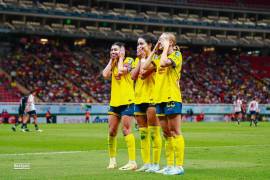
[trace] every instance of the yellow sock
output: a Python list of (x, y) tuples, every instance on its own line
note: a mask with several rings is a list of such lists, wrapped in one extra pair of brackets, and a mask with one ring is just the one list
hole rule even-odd
[(116, 157), (116, 153), (117, 143), (117, 138), (115, 137), (109, 136), (108, 139), (108, 143), (109, 157), (111, 158)]
[(165, 153), (167, 162), (167, 166), (174, 166), (174, 141), (173, 143), (174, 139), (173, 137), (167, 137), (169, 138), (165, 139)]
[(184, 161), (184, 149), (185, 145), (184, 138), (182, 135), (178, 135), (174, 138), (175, 144), (175, 154), (176, 166), (182, 166)]
[(152, 142), (153, 160), (154, 165), (155, 164), (159, 164), (160, 160), (161, 151), (162, 147), (162, 141), (160, 133), (160, 126), (149, 126), (150, 133)]
[(140, 135), (141, 147), (141, 153), (142, 159), (144, 164), (150, 164), (150, 141), (149, 132), (148, 128), (139, 128)]
[(131, 161), (135, 161), (136, 157), (136, 153), (135, 150), (136, 152), (135, 145), (135, 138), (133, 134), (132, 133), (125, 136), (125, 140), (127, 145), (128, 151), (129, 160)]

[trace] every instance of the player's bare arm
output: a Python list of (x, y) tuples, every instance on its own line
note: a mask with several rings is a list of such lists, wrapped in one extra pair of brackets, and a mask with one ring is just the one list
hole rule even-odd
[(160, 43), (159, 41), (158, 41), (155, 46), (153, 50), (152, 50), (150, 54), (147, 58), (146, 61), (142, 67), (143, 70), (147, 70), (155, 68), (155, 67), (152, 63), (152, 58), (156, 51)]

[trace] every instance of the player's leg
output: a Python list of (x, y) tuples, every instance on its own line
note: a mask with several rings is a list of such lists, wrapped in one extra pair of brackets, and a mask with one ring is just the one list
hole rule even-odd
[(120, 119), (118, 115), (111, 115), (113, 114), (109, 115), (108, 120), (109, 131), (108, 138), (108, 149), (110, 160), (110, 162), (107, 168), (110, 169), (116, 168), (117, 166), (116, 160), (117, 142), (117, 134), (120, 121)]
[(156, 108), (153, 106), (149, 106), (147, 109), (147, 118), (148, 126), (152, 143), (152, 164), (151, 168), (146, 172), (156, 172), (161, 169), (160, 168), (159, 164), (160, 162), (160, 158), (162, 145), (162, 141), (160, 131), (160, 124), (158, 119), (156, 115)]
[(122, 114), (121, 120), (122, 122), (122, 127), (123, 135), (125, 136), (125, 140), (127, 145), (128, 153), (129, 160), (127, 164), (119, 168), (119, 170), (135, 170), (137, 169), (136, 158), (136, 151), (135, 142), (135, 138), (132, 132), (132, 124), (134, 117), (130, 115)]
[(23, 123), (22, 124), (21, 128), (23, 132), (29, 131), (28, 127), (27, 129), (27, 124), (30, 119), (30, 115), (27, 113), (25, 113), (22, 118)]
[(254, 120), (254, 116), (255, 115), (251, 114), (250, 122), (250, 126), (252, 126)]
[(170, 131), (168, 123), (167, 118), (165, 115), (165, 109), (166, 103), (158, 103), (160, 104), (156, 104), (156, 116), (161, 127), (165, 141), (165, 153), (167, 164), (167, 166), (162, 169), (158, 171), (155, 172), (157, 173), (163, 173), (174, 166), (174, 157), (173, 142), (173, 138)]
[(161, 129), (162, 127), (163, 136), (165, 140), (165, 150), (166, 162), (166, 167), (156, 172), (159, 173), (164, 173), (174, 168), (174, 141), (170, 130), (169, 127), (168, 121), (166, 116), (162, 115), (158, 115), (158, 118), (160, 123)]
[(252, 126), (254, 124), (255, 126), (255, 114), (252, 114), (252, 118), (251, 116), (252, 122)]
[(255, 116), (254, 120), (254, 124), (257, 128), (258, 118), (259, 117), (257, 113), (253, 116)]
[(241, 116), (242, 115), (240, 111), (237, 115), (237, 120), (238, 126), (240, 124)]
[(12, 126), (12, 130), (15, 131), (16, 131), (16, 127), (21, 123), (22, 123), (22, 114), (19, 114), (18, 116), (18, 120), (17, 118), (16, 121), (14, 125)]
[(184, 153), (185, 143), (184, 138), (181, 131), (181, 115), (179, 114), (175, 114), (177, 115), (170, 115), (168, 116), (168, 120), (169, 128), (174, 138), (174, 143), (175, 161), (175, 167), (174, 171), (170, 172), (167, 173), (170, 175), (184, 174), (183, 164), (184, 160)]
[(164, 172), (165, 175), (179, 175), (184, 173), (183, 165), (184, 155), (184, 149), (185, 145), (184, 138), (181, 131), (181, 118), (182, 104), (179, 102), (168, 102), (166, 105), (165, 112), (167, 119), (169, 128), (171, 135), (173, 138), (173, 152), (175, 155), (175, 168), (172, 169), (172, 168)]
[[(148, 169), (149, 169), (151, 163), (150, 160), (150, 139), (148, 127), (147, 122), (147, 118), (145, 114), (146, 113), (140, 112), (139, 107), (141, 105), (136, 105), (135, 110), (135, 118), (137, 122), (139, 129), (140, 134), (141, 150), (141, 155), (144, 165), (139, 169), (136, 171), (144, 171)], [(142, 115), (137, 115), (140, 113)]]
[(36, 112), (32, 112), (34, 113), (31, 115), (33, 117), (34, 121), (35, 130), (39, 132), (42, 132), (41, 128), (40, 130), (38, 126), (38, 121)]

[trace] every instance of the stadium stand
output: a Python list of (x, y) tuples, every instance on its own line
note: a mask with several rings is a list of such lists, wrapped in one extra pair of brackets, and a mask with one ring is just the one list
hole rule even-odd
[[(80, 47), (72, 47), (64, 42), (58, 44), (53, 41), (47, 44), (42, 44), (35, 40), (30, 39), (26, 42), (15, 44), (8, 55), (1, 62), (1, 66), (8, 72), (16, 72), (15, 80), (27, 89), (40, 89), (39, 98), (46, 102), (83, 102), (87, 101), (102, 102), (109, 102), (110, 82), (104, 80), (101, 76), (101, 69), (105, 66), (108, 59), (109, 50), (100, 45)], [(191, 103), (231, 103), (236, 95), (244, 96), (248, 98), (255, 96), (260, 98), (262, 103), (269, 103), (270, 99), (267, 81), (262, 80), (263, 77), (255, 73), (258, 66), (252, 65), (252, 59), (262, 58), (262, 62), (268, 59), (261, 57), (249, 57), (241, 58), (236, 54), (214, 52), (192, 52), (192, 50), (183, 50), (183, 71), (181, 80), (181, 84), (184, 102)], [(131, 47), (128, 51), (134, 51)], [(241, 62), (246, 60), (246, 64)], [(251, 68), (251, 72), (247, 71)], [(134, 55), (134, 52), (129, 53)]]
[[(195, 84), (200, 86), (199, 92), (207, 91), (207, 94), (203, 96), (196, 96), (192, 98), (192, 95), (197, 94), (194, 92), (190, 93), (192, 101), (200, 101), (198, 103), (231, 103), (237, 95), (250, 99), (253, 97), (258, 97), (261, 101), (261, 103), (270, 103), (269, 90), (269, 84), (262, 82), (260, 78), (255, 77), (254, 74), (248, 72), (246, 69), (250, 69), (251, 67), (241, 63), (237, 63), (239, 60), (238, 56), (227, 54), (224, 55), (213, 52), (214, 53), (203, 53), (196, 55), (192, 55), (189, 61), (183, 66), (184, 74), (187, 72), (187, 75), (191, 77)], [(186, 83), (182, 83), (180, 87), (185, 87)], [(204, 98), (203, 101), (199, 99)], [(184, 94), (185, 96), (185, 89)]]
[(21, 92), (17, 89), (15, 81), (8, 78), (4, 73), (0, 73), (0, 102), (18, 102), (21, 96)]
[[(64, 0), (59, 1), (43, 0), (0, 0), (0, 38), (8, 42), (14, 34), (18, 38), (31, 36), (44, 37), (49, 39), (48, 43), (41, 43), (40, 38), (34, 39), (30, 37), (26, 42), (14, 42), (1, 60), (1, 68), (11, 76), (11, 72), (16, 72), (15, 82), (28, 90), (35, 89), (40, 89), (39, 97), (43, 102), (109, 102), (110, 83), (102, 78), (100, 73), (108, 59), (108, 45), (113, 41), (124, 41), (130, 44), (129, 52), (134, 55), (135, 43), (139, 35), (147, 33), (156, 40), (163, 31), (172, 32), (176, 35), (178, 44), (190, 47), (194, 46), (202, 51), (186, 50), (182, 49), (184, 60), (181, 84), (185, 102), (192, 103), (231, 103), (235, 95), (246, 95), (250, 97), (254, 95), (260, 97), (262, 102), (269, 102), (269, 69), (261, 64), (267, 64), (267, 59), (262, 57), (244, 56), (249, 49), (266, 50), (270, 45), (270, 35), (269, 2), (264, 0), (253, 1), (247, 0), (227, 0), (223, 1), (205, 0), (140, 0), (136, 1), (114, 0), (74, 1)], [(245, 51), (236, 53), (220, 51), (204, 52), (204, 47), (231, 47), (230, 49), (241, 47)], [(104, 41), (105, 47), (100, 44), (79, 46), (69, 45), (75, 43), (79, 39)], [(18, 94), (16, 90), (13, 94)]]
[[(170, 31), (175, 33), (179, 42), (187, 44), (216, 44), (240, 46), (269, 46), (270, 42), (270, 37), (269, 33), (270, 21), (267, 11), (247, 10), (242, 9), (247, 4), (252, 4), (251, 1), (235, 1), (231, 0), (221, 1), (210, 1), (212, 0), (200, 1), (193, 0), (187, 1), (155, 1), (139, 1), (135, 2), (119, 1), (91, 1), (91, 3), (74, 0), (72, 4), (68, 1), (61, 1), (61, 3), (56, 3), (49, 1), (41, 1), (34, 3), (30, 3), (33, 1), (12, 1), (8, 0), (0, 4), (0, 10), (8, 13), (8, 18), (5, 17), (0, 26), (6, 32), (16, 32), (21, 31), (39, 34), (49, 34), (53, 35), (62, 34), (68, 36), (95, 37), (104, 38), (132, 39), (135, 40), (140, 32), (142, 31), (156, 37), (163, 31)], [(229, 5), (242, 10), (230, 12), (225, 7), (221, 9), (216, 8), (206, 9), (199, 5), (204, 4), (222, 4)], [(39, 18), (34, 18), (28, 13), (33, 13)], [(176, 3), (180, 6), (171, 6)], [(52, 19), (56, 16), (60, 19)], [(21, 14), (24, 18), (16, 15)], [(156, 2), (162, 3), (158, 6)], [(263, 8), (267, 8), (267, 4)], [(188, 4), (193, 6), (186, 6)]]
[(64, 72), (59, 73), (56, 69), (52, 68), (49, 63), (50, 60), (58, 60), (51, 56), (55, 55), (52, 53), (58, 53), (58, 51), (54, 49), (51, 49), (47, 46), (43, 47), (43, 48), (33, 41), (29, 43), (25, 44), (21, 44), (17, 46), (13, 47), (14, 48), (8, 56), (1, 61), (1, 67), (6, 67), (3, 69), (7, 72), (16, 72), (15, 80), (29, 90), (38, 89), (40, 90), (38, 96), (41, 99), (46, 102), (75, 102), (88, 101), (89, 96), (79, 88), (63, 77), (65, 76)]

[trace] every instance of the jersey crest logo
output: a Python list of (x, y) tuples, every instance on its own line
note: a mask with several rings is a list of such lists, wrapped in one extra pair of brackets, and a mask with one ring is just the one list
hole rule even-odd
[(156, 55), (155, 54), (154, 59), (157, 59), (158, 57), (158, 55)]

